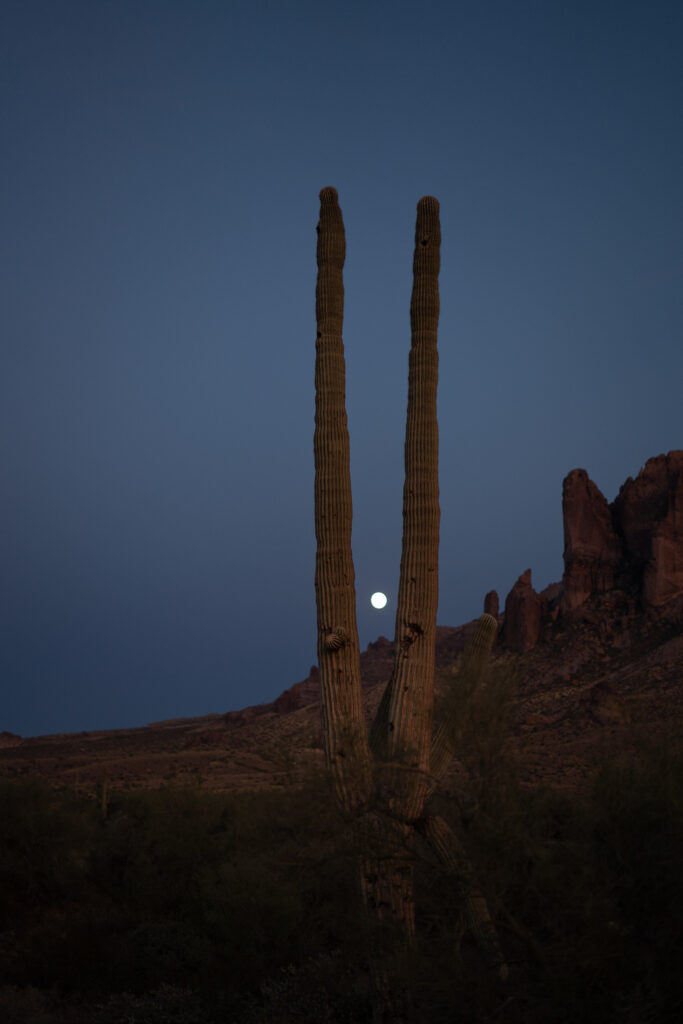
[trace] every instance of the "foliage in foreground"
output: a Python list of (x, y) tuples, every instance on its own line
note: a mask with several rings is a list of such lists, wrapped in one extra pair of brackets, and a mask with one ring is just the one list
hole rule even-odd
[[(325, 784), (313, 779), (302, 791), (219, 794), (182, 790), (112, 795), (106, 821), (96, 802), (34, 782), (0, 784), (0, 1018), (8, 1024), (267, 1024), (360, 1024), (370, 1016), (362, 914), (356, 892), (355, 855)], [(475, 1022), (493, 1015), (497, 1021), (560, 1024), (582, 1018), (627, 1024), (677, 1019), (683, 1007), (679, 954), (683, 937), (683, 879), (679, 868), (683, 836), (683, 752), (672, 744), (607, 763), (586, 796), (522, 788), (511, 771), (493, 772), (479, 794), (479, 809), (467, 826), (467, 845), (485, 886), (514, 970), (505, 989), (495, 985), (462, 927), (456, 895), (427, 855), (417, 865), (419, 956), (407, 969), (416, 990), (421, 1020)], [(459, 809), (444, 798), (442, 812), (461, 829)]]

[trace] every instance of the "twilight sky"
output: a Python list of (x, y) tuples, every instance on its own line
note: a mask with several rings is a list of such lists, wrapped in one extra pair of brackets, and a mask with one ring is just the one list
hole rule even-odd
[[(345, 343), (354, 507), (354, 551), (361, 645), (393, 632), (399, 561), (412, 252), (416, 202), (425, 193), (441, 200), (442, 233), (439, 418), (442, 526), (439, 624), (458, 625), (481, 613), (485, 591), (496, 587), (502, 601), (520, 573), (530, 567), (538, 591), (562, 574), (561, 484), (570, 469), (583, 466), (610, 500), (649, 457), (683, 445), (683, 237), (683, 6), (679, 0), (420, 0), (192, 0), (4, 0), (0, 17), (2, 281), (0, 374), (2, 698), (0, 728), (26, 735), (130, 726), (266, 702), (306, 675), (315, 659), (313, 475), (315, 228), (321, 187), (337, 187), (347, 231)], [(385, 611), (370, 608), (374, 589), (390, 595)]]

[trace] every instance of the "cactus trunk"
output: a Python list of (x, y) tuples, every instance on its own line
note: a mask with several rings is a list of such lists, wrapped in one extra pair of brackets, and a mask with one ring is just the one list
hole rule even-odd
[(413, 287), (410, 310), (412, 340), (409, 361), (409, 381), (405, 449), (405, 478), (403, 498), (403, 539), (395, 634), (395, 666), (390, 684), (386, 744), (387, 760), (399, 766), (393, 777), (395, 808), (409, 822), (421, 814), (428, 783), (433, 715), (436, 626), (438, 595), (439, 506), (437, 396), (438, 370), (437, 336), (439, 312), (440, 226), (438, 201), (429, 195), (418, 202), (413, 265)]
[[(464, 653), (463, 660), (458, 672), (458, 685), (468, 698), (472, 698), (481, 681), (483, 673), (489, 658), (498, 627), (497, 620), (489, 614), (484, 614), (479, 619), (474, 633)], [(443, 777), (456, 753), (456, 744), (459, 728), (459, 722), (446, 717), (437, 730), (432, 744), (430, 766), (433, 785)]]
[(315, 528), (317, 544), (315, 583), (318, 620), (318, 658), (321, 686), (322, 728), (327, 765), (332, 773), (340, 805), (349, 811), (367, 800), (370, 786), (370, 760), (362, 710), (359, 647), (356, 617), (355, 582), (351, 545), (352, 512), (349, 439), (345, 403), (345, 362), (342, 335), (344, 298), (343, 269), (345, 254), (345, 232), (335, 188), (321, 190), (317, 253), (318, 273), (316, 293), (316, 405), (314, 443), (315, 469)]
[[(460, 887), (466, 915), (491, 961), (500, 962), (500, 951), (485, 901), (474, 883), (474, 875), (459, 840), (443, 821), (424, 812), (436, 778), (445, 771), (453, 753), (452, 723), (440, 729), (432, 750), (439, 530), (438, 435), (436, 400), (438, 373), (437, 336), (439, 309), (440, 230), (438, 201), (429, 195), (418, 202), (414, 253), (407, 423), (406, 427), (402, 557), (396, 619), (395, 665), (368, 739), (363, 713), (351, 538), (352, 517), (349, 440), (345, 407), (345, 366), (342, 336), (344, 293), (345, 234), (336, 189), (321, 190), (318, 230), (316, 307), (315, 526), (317, 545), (315, 578), (322, 727), (325, 754), (340, 806), (349, 813), (360, 848), (360, 881), (365, 904), (372, 922), (371, 973), (375, 995), (375, 1024), (401, 1024), (408, 1018), (409, 996), (404, 974), (397, 966), (414, 940), (413, 847), (419, 830)], [(494, 620), (484, 616), (469, 658), (477, 678), (491, 646)]]
[(477, 882), (474, 870), (461, 841), (442, 817), (430, 816), (421, 820), (417, 827), (432, 850), (436, 854), (445, 870), (453, 879), (457, 887), (466, 920), (489, 966), (495, 968), (501, 981), (507, 980), (509, 970), (502, 951), (497, 932), (489, 911), (488, 904)]
[[(378, 821), (382, 840), (379, 856), (364, 863), (364, 888), (366, 903), (373, 908), (380, 927), (380, 958), (374, 974), (378, 997), (376, 1021), (401, 1021), (408, 1013), (406, 998), (395, 985), (400, 975), (394, 970), (391, 974), (382, 967), (396, 955), (397, 942), (410, 949), (415, 937), (413, 870), (415, 833), (412, 823), (421, 815), (428, 790), (433, 716), (439, 532), (438, 440), (436, 401), (438, 374), (437, 334), (439, 310), (438, 276), (440, 261), (439, 203), (432, 197), (425, 197), (418, 202), (413, 265), (413, 287), (410, 310), (412, 340), (409, 361), (408, 404), (405, 446), (405, 477), (403, 501), (403, 540), (396, 622), (394, 669), (373, 727), (372, 744), (378, 761), (377, 778), (380, 807), (385, 813)], [(394, 986), (382, 985), (387, 976), (394, 978)]]

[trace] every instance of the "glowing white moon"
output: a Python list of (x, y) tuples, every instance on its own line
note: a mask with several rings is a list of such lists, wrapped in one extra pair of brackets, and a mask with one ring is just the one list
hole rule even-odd
[(370, 601), (373, 607), (377, 609), (381, 609), (385, 607), (387, 603), (387, 598), (385, 594), (381, 592), (377, 592), (372, 594)]

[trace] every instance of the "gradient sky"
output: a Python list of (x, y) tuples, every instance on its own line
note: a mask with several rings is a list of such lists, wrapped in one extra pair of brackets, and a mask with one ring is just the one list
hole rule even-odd
[[(683, 446), (683, 240), (683, 3), (663, 0), (479, 0), (446, 2), (263, 0), (4, 0), (0, 20), (2, 266), (1, 495), (2, 693), (0, 727), (24, 735), (133, 726), (263, 703), (305, 676), (316, 659), (313, 504), (315, 230), (320, 188), (337, 187), (347, 229), (345, 345), (354, 506), (354, 550), (361, 644), (393, 633), (399, 561), (412, 254), (416, 200), (428, 193), (441, 200), (442, 234), (439, 419), (442, 526), (439, 624), (457, 625), (481, 614), (485, 592), (496, 587), (502, 601), (520, 573), (529, 567), (537, 590), (562, 577), (561, 484), (570, 469), (583, 466), (610, 500), (649, 457)], [(379, 588), (391, 598), (385, 611), (372, 610), (368, 597)]]

